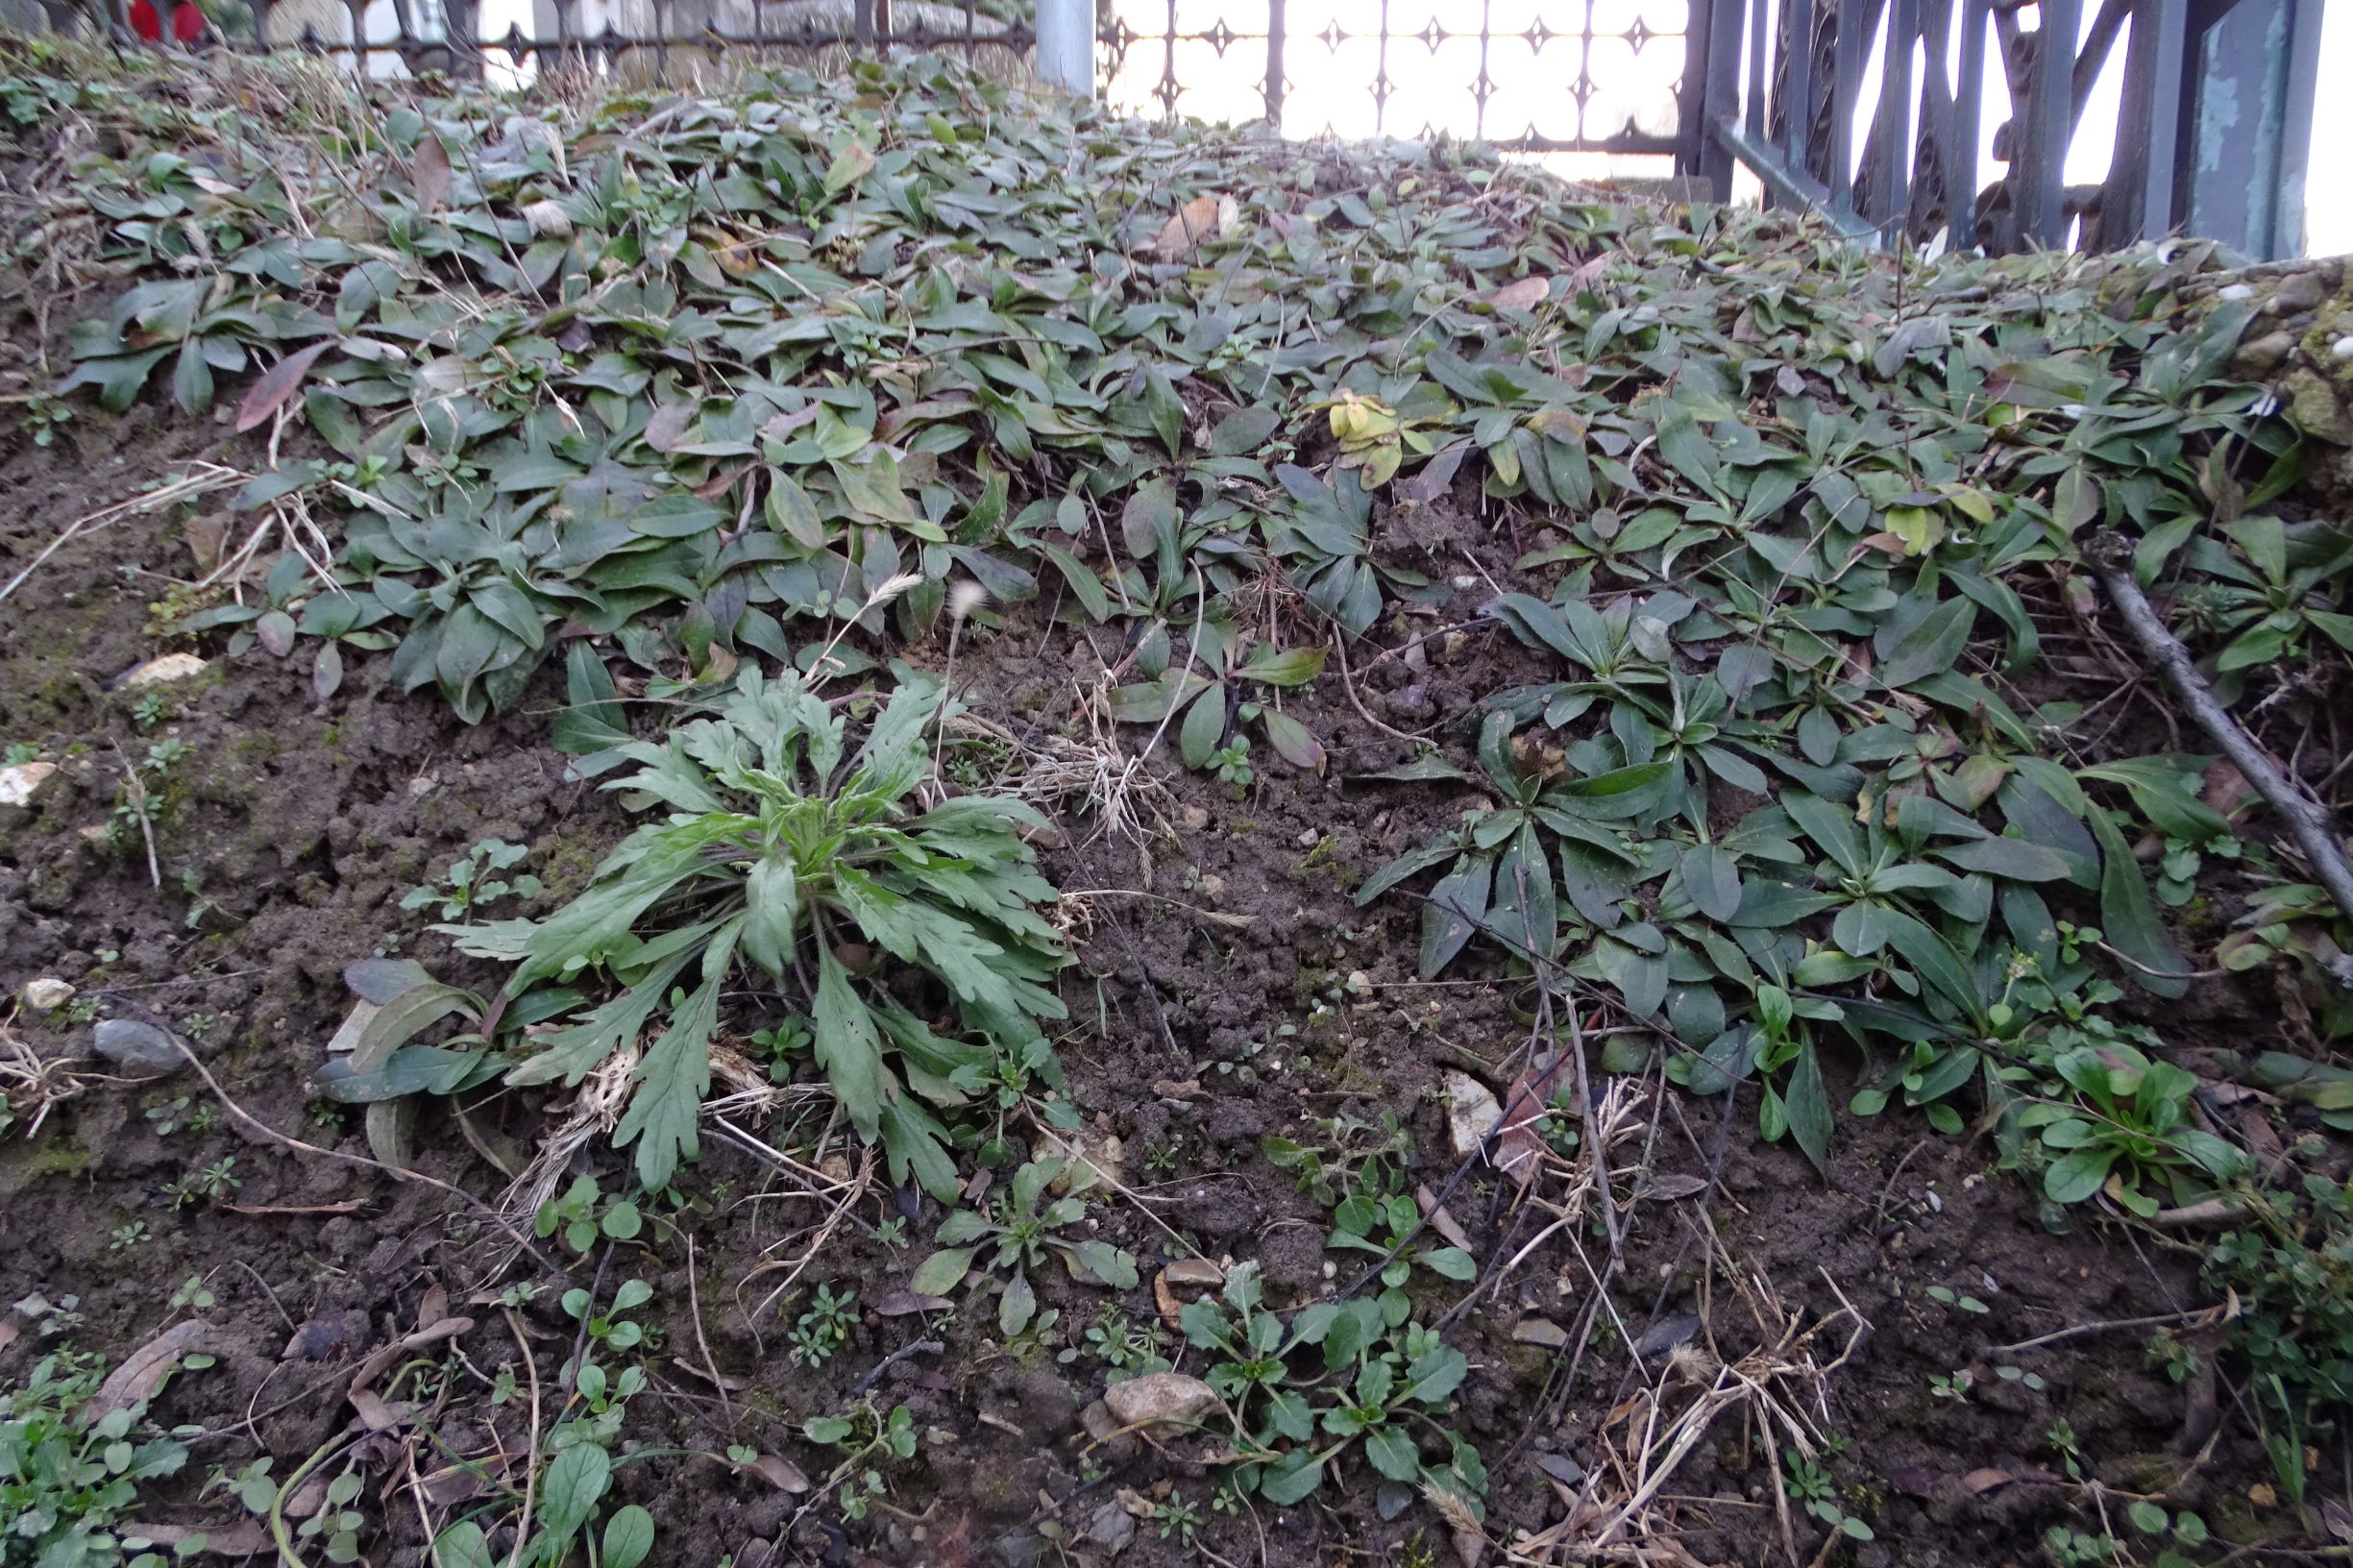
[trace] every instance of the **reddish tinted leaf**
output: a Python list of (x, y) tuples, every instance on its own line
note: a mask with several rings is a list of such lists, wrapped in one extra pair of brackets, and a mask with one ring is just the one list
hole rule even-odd
[(241, 403), (234, 429), (242, 434), (268, 422), (301, 384), (306, 374), (320, 357), (337, 344), (329, 338), (283, 357), (257, 381)]

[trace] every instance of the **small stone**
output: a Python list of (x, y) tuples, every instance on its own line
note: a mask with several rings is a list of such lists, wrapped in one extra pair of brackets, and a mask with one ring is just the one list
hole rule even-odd
[(1189, 829), (1196, 831), (1204, 830), (1209, 826), (1211, 819), (1207, 809), (1198, 805), (1189, 804), (1182, 808), (1182, 817), (1186, 826)]
[(1115, 1556), (1129, 1545), (1136, 1533), (1136, 1521), (1116, 1501), (1104, 1503), (1093, 1514), (1087, 1531), (1087, 1540)]
[(136, 1078), (158, 1078), (175, 1073), (187, 1066), (187, 1059), (172, 1036), (152, 1024), (129, 1018), (101, 1019), (94, 1031), (95, 1053), (126, 1076)]
[(136, 665), (120, 677), (116, 684), (124, 689), (135, 689), (180, 680), (198, 674), (207, 669), (207, 661), (194, 653), (175, 652), (159, 656)]
[(1226, 1271), (1220, 1264), (1209, 1259), (1193, 1258), (1172, 1262), (1163, 1271), (1163, 1278), (1172, 1286), (1214, 1287), (1224, 1285)]
[(45, 976), (27, 981), (20, 992), (24, 1004), (35, 1013), (47, 1013), (61, 1007), (75, 994), (75, 987), (68, 982), (57, 977)]
[(2302, 272), (2284, 281), (2267, 306), (2271, 313), (2282, 316), (2289, 316), (2316, 309), (2327, 299), (2328, 289), (2325, 281), (2316, 272)]
[(1466, 1159), (1482, 1147), (1489, 1132), (1502, 1120), (1502, 1109), (1494, 1094), (1477, 1080), (1460, 1071), (1448, 1071), (1444, 1080), (1449, 1104), (1449, 1126), (1454, 1151), (1458, 1159)]
[(2284, 362), (2295, 348), (2295, 336), (2288, 331), (2281, 330), (2244, 343), (2235, 356), (2235, 368), (2243, 375), (2259, 375), (2268, 372)]
[(1219, 1408), (1220, 1400), (1209, 1384), (1201, 1380), (1173, 1372), (1148, 1374), (1111, 1385), (1104, 1396), (1107, 1408), (1122, 1428), (1155, 1424), (1197, 1425)]
[(2254, 290), (2244, 282), (2236, 282), (2225, 286), (2218, 291), (2218, 298), (2227, 302), (2239, 302), (2252, 298)]
[(45, 761), (32, 761), (0, 768), (0, 806), (22, 807), (30, 803), (35, 794), (46, 780), (58, 772), (58, 764)]
[(1298, 847), (1311, 849), (1320, 842), (1321, 835), (1318, 829), (1311, 827), (1302, 831), (1294, 841)]
[(1515, 1342), (1556, 1351), (1565, 1348), (1569, 1341), (1567, 1333), (1557, 1325), (1546, 1319), (1531, 1317), (1523, 1319), (1513, 1330), (1513, 1338)]
[(1226, 880), (1217, 874), (1202, 874), (1198, 879), (1197, 890), (1206, 902), (1215, 904), (1222, 900), (1226, 891)]
[(2337, 338), (2331, 346), (2331, 355), (2334, 359), (2341, 361), (2353, 360), (2353, 333)]

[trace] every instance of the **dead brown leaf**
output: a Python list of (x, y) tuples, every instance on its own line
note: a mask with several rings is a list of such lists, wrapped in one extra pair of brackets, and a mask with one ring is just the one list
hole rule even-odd
[(2236, 823), (2245, 816), (2245, 802), (2252, 797), (2252, 792), (2244, 775), (2236, 766), (2225, 760), (2218, 760), (2208, 768), (2200, 799), (2211, 809)]
[(894, 1317), (951, 1310), (955, 1304), (949, 1298), (917, 1294), (903, 1289), (891, 1292), (876, 1303), (873, 1310), (877, 1316)]
[(177, 1548), (184, 1542), (201, 1536), (205, 1555), (223, 1557), (250, 1557), (268, 1550), (271, 1543), (258, 1520), (246, 1519), (226, 1526), (182, 1525), (141, 1521), (135, 1532), (161, 1548)]
[(443, 1319), (378, 1349), (360, 1364), (348, 1387), (355, 1394), (367, 1387), (413, 1351), (471, 1332), (475, 1321), (472, 1317), (459, 1316)]
[(1497, 1168), (1512, 1174), (1525, 1187), (1534, 1176), (1543, 1145), (1533, 1128), (1562, 1086), (1573, 1079), (1573, 1063), (1568, 1051), (1553, 1051), (1533, 1064), (1506, 1096), (1504, 1117), (1498, 1128), (1492, 1160)]
[(1173, 1330), (1182, 1329), (1182, 1307), (1175, 1296), (1164, 1273), (1154, 1276), (1153, 1287), (1156, 1304), (1165, 1325)]
[(210, 1340), (211, 1325), (190, 1318), (171, 1326), (135, 1350), (104, 1381), (88, 1410), (92, 1421), (114, 1411), (149, 1403), (183, 1357)]
[(1972, 1471), (1963, 1478), (1963, 1485), (1973, 1495), (1982, 1496), (2014, 1482), (2017, 1478), (2002, 1470), (1989, 1467)]
[(1414, 1196), (1417, 1204), (1432, 1226), (1451, 1245), (1466, 1252), (1475, 1251), (1468, 1236), (1448, 1210), (1444, 1208), (1426, 1185), (1416, 1187)]
[(811, 1490), (811, 1482), (797, 1465), (778, 1454), (762, 1454), (745, 1468), (768, 1482), (778, 1490), (795, 1495), (804, 1494)]
[(1483, 302), (1497, 309), (1529, 310), (1549, 297), (1549, 279), (1529, 276), (1488, 291), (1481, 297)]
[(437, 135), (429, 130), (421, 138), (412, 160), (412, 178), (415, 197), (420, 209), (429, 212), (436, 210), (443, 205), (450, 184), (452, 166), (446, 150)]
[(240, 404), (234, 428), (238, 433), (250, 431), (268, 422), (282, 404), (298, 389), (309, 369), (324, 355), (338, 344), (331, 337), (279, 359), (252, 387)]
[(1219, 236), (1238, 219), (1238, 208), (1231, 197), (1222, 199), (1205, 194), (1189, 201), (1175, 212), (1155, 237), (1152, 248), (1163, 261), (1175, 262), (1188, 258), (1202, 243)]

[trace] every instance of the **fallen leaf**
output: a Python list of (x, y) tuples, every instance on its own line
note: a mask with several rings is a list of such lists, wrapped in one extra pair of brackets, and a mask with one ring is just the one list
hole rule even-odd
[(420, 209), (428, 212), (436, 210), (442, 206), (449, 188), (452, 167), (447, 151), (436, 135), (429, 131), (421, 137), (412, 161), (412, 181), (415, 199)]
[(1568, 1051), (1554, 1051), (1532, 1065), (1507, 1096), (1492, 1158), (1495, 1166), (1517, 1177), (1523, 1188), (1534, 1177), (1545, 1146), (1533, 1129), (1561, 1088), (1569, 1081), (1574, 1064)]
[(1181, 1329), (1182, 1307), (1175, 1296), (1164, 1273), (1154, 1276), (1153, 1288), (1156, 1305), (1164, 1323), (1172, 1330)]
[(675, 448), (699, 410), (699, 404), (685, 402), (658, 404), (648, 419), (643, 437), (647, 445), (654, 451), (666, 454)]
[(745, 1468), (767, 1481), (779, 1491), (798, 1495), (811, 1491), (811, 1482), (799, 1467), (781, 1456), (773, 1454), (762, 1454)]
[(388, 1403), (369, 1390), (352, 1390), (349, 1397), (355, 1412), (369, 1431), (379, 1433), (391, 1431), (413, 1420), (415, 1407), (411, 1402)]
[(472, 1317), (458, 1316), (444, 1319), (378, 1349), (357, 1369), (349, 1387), (354, 1392), (363, 1389), (415, 1349), (461, 1335), (473, 1329), (475, 1321)]
[(268, 1550), (271, 1543), (258, 1521), (248, 1519), (223, 1526), (172, 1524), (143, 1521), (124, 1533), (135, 1534), (163, 1549), (180, 1548), (183, 1542), (200, 1538), (204, 1555), (224, 1557), (248, 1557)]
[(2250, 787), (2243, 773), (2233, 764), (2225, 760), (2218, 760), (2207, 769), (2200, 801), (2235, 823), (2245, 816), (2245, 801), (2250, 796)]
[(1205, 240), (1216, 237), (1221, 231), (1221, 204), (1216, 197), (1204, 195), (1192, 199), (1178, 209), (1158, 233), (1153, 243), (1154, 249), (1163, 260), (1172, 262), (1185, 259)]
[(1470, 1238), (1448, 1210), (1443, 1207), (1426, 1185), (1417, 1186), (1414, 1195), (1417, 1205), (1430, 1223), (1449, 1244), (1467, 1252), (1475, 1251)]
[(21, 1329), (14, 1321), (0, 1320), (0, 1352), (4, 1352), (20, 1336)]
[(1481, 297), (1483, 302), (1497, 309), (1529, 310), (1549, 297), (1549, 279), (1530, 276), (1490, 290)]
[(300, 386), (306, 374), (325, 353), (336, 346), (334, 339), (326, 339), (285, 356), (270, 368), (250, 389), (241, 403), (234, 428), (238, 433), (248, 432), (266, 423)]
[(1464, 1072), (1449, 1070), (1444, 1078), (1449, 1109), (1449, 1124), (1452, 1145), (1457, 1158), (1466, 1159), (1483, 1146), (1488, 1134), (1502, 1118), (1503, 1110), (1490, 1090)]
[(1163, 1270), (1163, 1277), (1172, 1285), (1198, 1287), (1214, 1287), (1222, 1285), (1227, 1272), (1222, 1265), (1212, 1260), (1193, 1258), (1171, 1262)]
[(1990, 1467), (1973, 1470), (1962, 1478), (1964, 1486), (1973, 1495), (1981, 1496), (2012, 1483), (2017, 1478), (2004, 1471)]
[(93, 1421), (114, 1411), (147, 1405), (184, 1356), (210, 1339), (211, 1325), (193, 1318), (173, 1325), (135, 1350), (105, 1380), (88, 1408), (88, 1418)]
[(950, 1298), (917, 1293), (902, 1289), (891, 1292), (879, 1300), (872, 1309), (876, 1316), (895, 1317), (951, 1310), (955, 1304)]

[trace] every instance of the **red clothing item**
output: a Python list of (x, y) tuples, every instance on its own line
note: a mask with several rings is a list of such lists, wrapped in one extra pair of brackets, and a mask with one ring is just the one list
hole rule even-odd
[[(175, 40), (184, 45), (193, 45), (203, 37), (206, 27), (204, 16), (192, 0), (182, 0), (174, 12), (173, 33)], [(161, 41), (160, 14), (152, 0), (134, 0), (129, 12), (131, 25), (139, 37), (152, 43)]]

